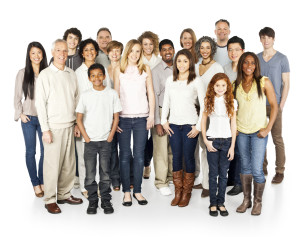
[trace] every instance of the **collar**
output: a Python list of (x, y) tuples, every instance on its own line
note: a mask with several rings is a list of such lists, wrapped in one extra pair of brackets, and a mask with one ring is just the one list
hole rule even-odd
[(66, 72), (70, 72), (70, 70), (66, 65), (63, 70), (58, 69), (52, 62), (49, 67), (55, 72), (63, 71)]
[(215, 96), (215, 101), (220, 101), (224, 100), (224, 95), (220, 97)]
[(168, 68), (172, 70), (173, 70), (173, 64), (172, 66), (168, 66), (162, 59), (161, 64), (162, 62), (162, 66), (164, 70)]

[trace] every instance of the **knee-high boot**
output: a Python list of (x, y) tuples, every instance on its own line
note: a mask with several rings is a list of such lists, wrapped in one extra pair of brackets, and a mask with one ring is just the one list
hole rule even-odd
[(180, 171), (173, 172), (173, 181), (175, 188), (175, 196), (171, 203), (172, 206), (177, 206), (180, 201), (182, 197), (183, 185), (183, 175), (182, 170), (178, 170)]
[(256, 183), (254, 180), (254, 198), (253, 202), (254, 204), (251, 213), (253, 215), (259, 215), (261, 214), (262, 202), (262, 197), (265, 185), (265, 183)]
[(195, 177), (194, 173), (184, 173), (183, 186), (182, 198), (181, 199), (178, 205), (180, 207), (184, 207), (188, 205), (191, 197), (192, 188), (194, 184)]
[(236, 212), (243, 213), (248, 209), (246, 208), (251, 208), (252, 204), (251, 199), (251, 194), (252, 178), (252, 174), (240, 174), (240, 175), (244, 197), (242, 204), (236, 209)]

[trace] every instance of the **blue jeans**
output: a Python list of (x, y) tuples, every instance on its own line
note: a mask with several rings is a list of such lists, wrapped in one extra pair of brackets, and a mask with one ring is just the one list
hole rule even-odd
[[(227, 172), (229, 168), (230, 162), (227, 157), (228, 151), (231, 145), (232, 137), (228, 138), (208, 138), (208, 140), (213, 141), (213, 147), (218, 150), (215, 152), (209, 152), (207, 149), (207, 159), (209, 167), (209, 180), (210, 202), (211, 205), (224, 205), (225, 199), (225, 193), (227, 185)], [(218, 177), (218, 182), (217, 180)]]
[(195, 159), (194, 154), (196, 147), (197, 143), (198, 135), (194, 138), (188, 138), (187, 135), (191, 130), (191, 125), (180, 125), (170, 124), (170, 128), (172, 129), (174, 133), (170, 138), (170, 142), (171, 148), (173, 155), (173, 172), (175, 172), (183, 169), (182, 158), (184, 156), (185, 167), (185, 171), (188, 173), (194, 173), (195, 171)]
[[(142, 179), (144, 164), (144, 154), (148, 133), (146, 126), (147, 122), (146, 117), (138, 118), (124, 118), (120, 117), (119, 126), (123, 131), (122, 133), (118, 133), (119, 148), (120, 154), (120, 169), (122, 188), (123, 192), (130, 192), (130, 161), (133, 156), (133, 187), (134, 185), (133, 193), (141, 193), (141, 187)], [(131, 149), (131, 133), (133, 133), (133, 155)]]
[(144, 160), (145, 159), (144, 163), (144, 167), (146, 167), (150, 166), (151, 161), (153, 156), (153, 145), (152, 134), (150, 134), (150, 138), (148, 139), (147, 140), (146, 144), (144, 158), (145, 156)]
[(110, 177), (112, 182), (112, 186), (114, 187), (116, 186), (120, 186), (120, 178), (119, 165), (118, 148), (117, 134), (116, 132), (112, 141), (111, 162), (110, 160)]
[(235, 143), (234, 158), (230, 163), (228, 174), (228, 182), (230, 183), (234, 183), (234, 185), (242, 186), (241, 184), (240, 175), (241, 171), (240, 156), (237, 142)]
[[(36, 186), (44, 183), (43, 180), (43, 165), (44, 153), (44, 149), (42, 141), (42, 134), (39, 122), (37, 116), (33, 116), (27, 115), (30, 119), (31, 120), (26, 123), (21, 122), (21, 125), (25, 142), (26, 152), (26, 164), (31, 181), (33, 186)], [(36, 133), (38, 134), (40, 145), (40, 151), (41, 153), (39, 162), (38, 167), (38, 173), (37, 170), (35, 157), (36, 151)]]
[(268, 137), (262, 138), (257, 137), (258, 132), (257, 132), (250, 134), (246, 134), (239, 132), (239, 135), (237, 137), (237, 141), (239, 149), (240, 154), (241, 168), (241, 173), (244, 174), (252, 174), (253, 178), (256, 183), (264, 183), (265, 179), (263, 171), (263, 166), (265, 150), (267, 145)]

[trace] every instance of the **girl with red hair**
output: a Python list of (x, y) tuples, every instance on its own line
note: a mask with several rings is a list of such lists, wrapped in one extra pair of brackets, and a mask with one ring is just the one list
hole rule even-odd
[[(217, 73), (212, 78), (208, 86), (204, 103), (204, 109), (201, 122), (201, 127), (203, 139), (207, 149), (207, 158), (209, 166), (209, 176), (210, 198), (209, 214), (212, 216), (217, 216), (219, 209), (221, 216), (227, 216), (228, 213), (224, 205), (225, 199), (225, 194), (227, 183), (227, 172), (229, 168), (230, 161), (234, 159), (234, 149), (236, 137), (236, 117), (237, 103), (233, 95), (231, 82), (225, 73)], [(208, 116), (210, 119), (210, 123), (206, 133), (206, 124)]]

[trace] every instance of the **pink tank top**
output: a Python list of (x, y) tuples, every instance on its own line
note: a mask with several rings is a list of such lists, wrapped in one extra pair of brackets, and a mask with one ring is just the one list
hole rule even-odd
[(120, 114), (121, 117), (127, 117), (131, 118), (138, 117), (147, 117), (149, 114), (149, 108), (147, 96), (146, 83), (147, 74), (144, 70), (141, 75), (137, 67), (138, 66), (127, 66), (125, 73), (121, 73), (119, 78), (120, 82), (120, 99), (122, 107), (122, 111)]

